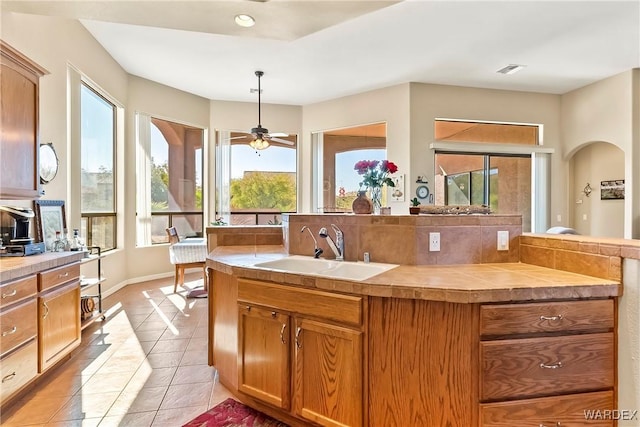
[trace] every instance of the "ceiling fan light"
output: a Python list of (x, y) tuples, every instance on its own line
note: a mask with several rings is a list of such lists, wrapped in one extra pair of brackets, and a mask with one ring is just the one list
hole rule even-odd
[(249, 144), (253, 149), (258, 150), (263, 150), (269, 147), (270, 145), (268, 141), (261, 138), (257, 138), (249, 143)]
[(252, 16), (245, 14), (239, 14), (234, 17), (234, 19), (235, 23), (239, 26), (244, 27), (251, 27), (255, 25), (255, 20)]

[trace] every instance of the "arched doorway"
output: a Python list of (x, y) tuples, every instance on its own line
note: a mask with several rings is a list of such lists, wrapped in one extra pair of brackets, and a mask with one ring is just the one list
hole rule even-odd
[(585, 144), (578, 149), (570, 159), (571, 180), (569, 200), (572, 211), (572, 226), (579, 234), (600, 237), (607, 237), (624, 238), (624, 198), (620, 198), (620, 188), (624, 185), (625, 171), (624, 151), (611, 143), (599, 141)]

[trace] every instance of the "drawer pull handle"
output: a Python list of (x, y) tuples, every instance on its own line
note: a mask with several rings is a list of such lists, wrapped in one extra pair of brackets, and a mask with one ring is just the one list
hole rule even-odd
[(48, 316), (49, 312), (49, 308), (47, 304), (45, 303), (47, 302), (43, 302), (43, 306), (46, 311), (45, 312), (42, 318), (44, 319)]
[(58, 274), (58, 278), (64, 278), (69, 276), (69, 272), (65, 272), (64, 274)]
[(296, 330), (295, 340), (296, 346), (299, 349), (303, 348), (300, 340), (300, 335), (302, 331), (301, 327), (298, 327)]
[(3, 377), (1, 382), (4, 383), (7, 381), (11, 380), (16, 376), (16, 372), (15, 371), (10, 374)]
[(558, 321), (563, 319), (562, 313), (558, 315), (554, 316), (547, 316), (541, 315), (540, 318), (541, 321)]
[[(560, 422), (556, 422), (554, 426), (552, 427), (561, 427), (561, 423)], [(547, 425), (542, 423), (541, 424), (540, 422), (539, 427), (547, 427)]]
[(280, 337), (282, 344), (286, 344), (285, 336), (284, 334), (286, 330), (286, 323), (283, 323), (282, 326), (280, 333)]
[(561, 368), (563, 367), (562, 362), (556, 362), (558, 363), (550, 364), (540, 363), (539, 367), (545, 369), (556, 369)]
[(17, 329), (17, 326), (13, 326), (9, 331), (6, 331), (2, 332), (2, 337), (3, 337), (16, 333)]
[(2, 295), (2, 299), (3, 299), (14, 296), (17, 294), (17, 289), (13, 289), (11, 292), (7, 293), (3, 293)]

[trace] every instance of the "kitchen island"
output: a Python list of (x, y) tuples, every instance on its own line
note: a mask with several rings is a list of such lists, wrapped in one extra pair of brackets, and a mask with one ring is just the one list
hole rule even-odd
[(448, 265), (401, 265), (364, 280), (354, 281), (255, 267), (258, 263), (290, 256), (291, 244), (285, 231), (285, 245), (246, 245), (213, 247), (207, 262), (210, 272), (210, 355), (224, 385), (248, 404), (293, 425), (440, 426), (613, 426), (613, 420), (586, 420), (584, 410), (610, 410), (617, 407), (617, 299), (622, 293), (621, 281), (608, 271), (599, 278), (523, 262), (504, 262)]

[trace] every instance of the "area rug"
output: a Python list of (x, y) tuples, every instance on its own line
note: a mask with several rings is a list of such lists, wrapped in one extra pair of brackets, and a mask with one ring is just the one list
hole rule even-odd
[(288, 427), (288, 425), (274, 419), (231, 398), (229, 398), (187, 423), (182, 427)]

